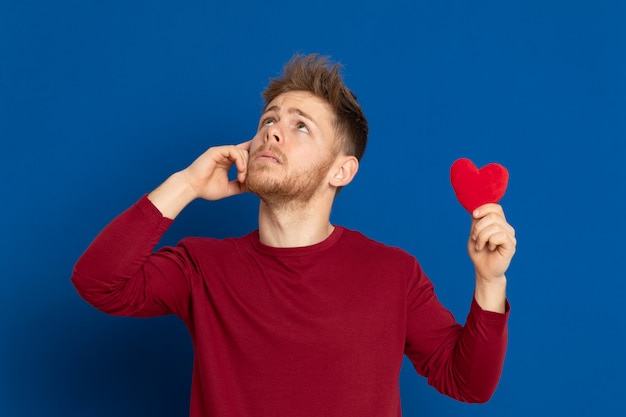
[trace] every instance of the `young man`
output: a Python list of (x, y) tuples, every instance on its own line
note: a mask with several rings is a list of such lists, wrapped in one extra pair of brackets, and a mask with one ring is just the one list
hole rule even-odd
[[(191, 335), (195, 352), (190, 411), (190, 416), (303, 416), (380, 417), (401, 415), (398, 381), (403, 355), (407, 355), (417, 369), (438, 391), (464, 402), (485, 402), (491, 397), (500, 377), (507, 341), (506, 271), (515, 250), (514, 230), (506, 221), (500, 205), (484, 205), (473, 213), (468, 250), (475, 267), (476, 288), (465, 326), (461, 326), (437, 300), (432, 285), (412, 255), (371, 240), (361, 234), (329, 223), (330, 211), (337, 192), (354, 178), (367, 140), (368, 124), (353, 94), (343, 85), (338, 67), (319, 55), (295, 56), (286, 66), (282, 77), (272, 80), (263, 95), (266, 101), (255, 138), (239, 145), (212, 147), (182, 171), (173, 174), (163, 184), (129, 208), (104, 229), (77, 262), (72, 279), (79, 293), (92, 305), (109, 314), (143, 317), (176, 314), (185, 322)], [(164, 232), (184, 207), (196, 198), (216, 200), (248, 191), (260, 196), (259, 229), (245, 236), (230, 239), (186, 238), (176, 246), (152, 252)], [(235, 165), (238, 178), (229, 181), (228, 170)]]

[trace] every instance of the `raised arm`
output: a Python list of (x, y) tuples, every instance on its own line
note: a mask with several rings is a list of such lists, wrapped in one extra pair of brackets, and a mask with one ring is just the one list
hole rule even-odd
[(464, 326), (457, 324), (452, 316), (437, 300), (430, 283), (424, 280), (411, 291), (407, 325), (406, 353), (419, 373), (427, 377), (430, 384), (442, 393), (458, 400), (468, 402), (485, 402), (491, 397), (499, 381), (504, 361), (508, 337), (508, 306), (506, 296), (506, 273), (516, 247), (515, 231), (506, 221), (502, 208), (496, 204), (487, 204), (476, 209), (472, 215), (472, 224), (468, 241), (468, 251), (475, 268), (476, 287), (471, 307)]
[[(194, 271), (189, 265), (184, 248), (165, 248), (153, 254), (155, 247), (173, 220), (185, 206), (196, 198), (215, 200), (244, 192), (249, 142), (234, 146), (223, 146), (211, 148), (195, 160), (189, 167), (172, 175), (159, 187), (118, 216), (100, 232), (75, 265), (71, 280), (80, 295), (88, 302), (101, 311), (114, 315), (151, 316), (175, 313), (181, 315), (188, 314), (187, 304), (189, 297), (189, 280)], [(229, 181), (228, 170), (236, 164), (237, 178)]]
[[(185, 169), (174, 174), (156, 189), (148, 195), (149, 199), (166, 218), (173, 219), (191, 202), (198, 197), (209, 200), (217, 200), (244, 192), (250, 141), (234, 146), (222, 146), (210, 148)], [(228, 171), (235, 164), (237, 171), (237, 178), (229, 182)]]
[(506, 278), (505, 273), (509, 266), (516, 249), (515, 230), (507, 222), (502, 207), (497, 204), (485, 204), (475, 210), (472, 214), (472, 223), (468, 245), (468, 253), (474, 265), (475, 271), (476, 286), (474, 295), (477, 302), (482, 309), (489, 311), (501, 313), (505, 313), (506, 291)]

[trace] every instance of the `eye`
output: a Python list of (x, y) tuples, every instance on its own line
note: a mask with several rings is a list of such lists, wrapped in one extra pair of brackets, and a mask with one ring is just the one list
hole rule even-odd
[(297, 122), (296, 125), (296, 129), (305, 133), (310, 133), (309, 130), (309, 129), (305, 123), (303, 122)]
[(268, 126), (272, 126), (275, 122), (274, 118), (270, 117), (267, 117), (261, 121), (261, 126), (265, 127)]

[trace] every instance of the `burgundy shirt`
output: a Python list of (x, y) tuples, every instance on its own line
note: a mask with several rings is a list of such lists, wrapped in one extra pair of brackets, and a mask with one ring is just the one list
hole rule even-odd
[(282, 416), (395, 417), (400, 415), (399, 376), (404, 354), (436, 390), (463, 402), (483, 402), (489, 400), (499, 381), (506, 349), (508, 311), (504, 314), (483, 311), (473, 299), (465, 325), (461, 326), (436, 298), (433, 286), (414, 257), (400, 249), (378, 243), (356, 232), (338, 226), (325, 241), (304, 248), (273, 248), (260, 243), (257, 231), (242, 237), (225, 239), (187, 238), (174, 247), (153, 250), (173, 220), (165, 219), (145, 196), (103, 229), (76, 264), (71, 280), (82, 297), (99, 310), (109, 314), (142, 317), (177, 314), (187, 326), (193, 340), (194, 360), (190, 413), (191, 417)]

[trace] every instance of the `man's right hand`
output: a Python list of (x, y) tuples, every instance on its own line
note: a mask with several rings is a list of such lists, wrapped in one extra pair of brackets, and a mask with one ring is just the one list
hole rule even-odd
[[(182, 171), (188, 185), (193, 191), (195, 198), (202, 198), (208, 200), (217, 200), (234, 195), (239, 194), (245, 191), (245, 178), (247, 170), (248, 158), (248, 152), (250, 145), (250, 141), (234, 146), (221, 146), (210, 148), (193, 162), (189, 167)], [(228, 172), (233, 165), (236, 165), (237, 173), (237, 178), (229, 182)]]
[[(174, 174), (156, 189), (148, 195), (149, 199), (161, 212), (165, 217), (173, 219), (192, 201), (197, 198), (202, 198), (208, 200), (217, 200), (245, 192), (245, 180), (249, 155), (250, 141), (237, 145), (230, 145), (213, 147), (209, 149), (200, 156), (187, 168)], [(228, 172), (234, 164), (237, 170), (237, 178), (229, 181)]]

